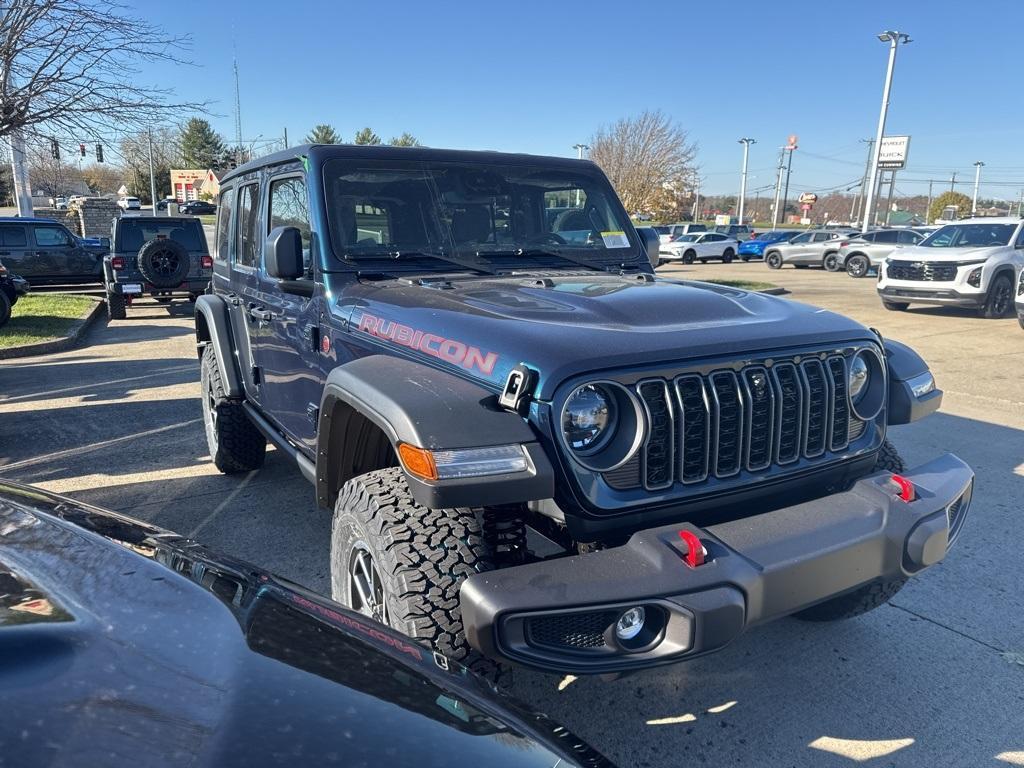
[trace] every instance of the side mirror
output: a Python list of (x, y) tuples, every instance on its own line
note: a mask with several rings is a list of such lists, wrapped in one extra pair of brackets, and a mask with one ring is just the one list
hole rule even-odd
[(640, 227), (636, 229), (652, 267), (656, 269), (658, 267), (660, 259), (660, 239), (656, 230), (652, 227)]
[(270, 276), (282, 280), (295, 280), (301, 277), (305, 271), (303, 260), (301, 235), (298, 229), (294, 227), (276, 227), (268, 236), (264, 251), (264, 260), (266, 271)]

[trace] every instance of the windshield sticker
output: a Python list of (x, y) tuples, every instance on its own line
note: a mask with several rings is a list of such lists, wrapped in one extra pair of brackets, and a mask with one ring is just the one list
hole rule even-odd
[(492, 352), (482, 352), (479, 348), (465, 344), (457, 340), (445, 338), (363, 312), (357, 323), (358, 330), (378, 338), (390, 341), (422, 352), (467, 369), (476, 369), (489, 377), (493, 372), (499, 356)]
[(605, 248), (628, 248), (630, 244), (628, 239), (624, 231), (603, 231), (601, 235)]

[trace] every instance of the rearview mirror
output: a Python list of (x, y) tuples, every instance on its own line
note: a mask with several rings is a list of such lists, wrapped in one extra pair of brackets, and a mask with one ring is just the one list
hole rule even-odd
[(272, 230), (267, 239), (264, 251), (264, 261), (267, 274), (281, 280), (294, 280), (300, 278), (305, 272), (303, 261), (301, 233), (294, 227), (277, 227)]

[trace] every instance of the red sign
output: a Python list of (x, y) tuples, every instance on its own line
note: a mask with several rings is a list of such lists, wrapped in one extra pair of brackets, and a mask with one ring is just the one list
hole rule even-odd
[(811, 210), (811, 205), (807, 203), (803, 203), (800, 207), (802, 211), (807, 211)]

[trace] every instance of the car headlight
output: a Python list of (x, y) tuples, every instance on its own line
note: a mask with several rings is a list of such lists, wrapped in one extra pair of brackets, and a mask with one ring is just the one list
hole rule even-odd
[(588, 384), (579, 387), (569, 395), (562, 412), (562, 428), (567, 444), (573, 451), (584, 454), (595, 451), (605, 442), (612, 432), (616, 419), (616, 408), (614, 400), (601, 385)]
[(978, 267), (971, 271), (967, 278), (968, 285), (976, 288), (980, 287), (983, 269), (983, 267)]
[(848, 378), (848, 389), (851, 402), (855, 404), (859, 402), (865, 393), (869, 377), (869, 366), (862, 353), (858, 353), (850, 362)]
[(861, 349), (849, 360), (848, 375), (848, 394), (854, 415), (863, 421), (869, 421), (877, 417), (884, 407), (887, 397), (886, 379), (884, 363), (878, 353), (871, 349)]

